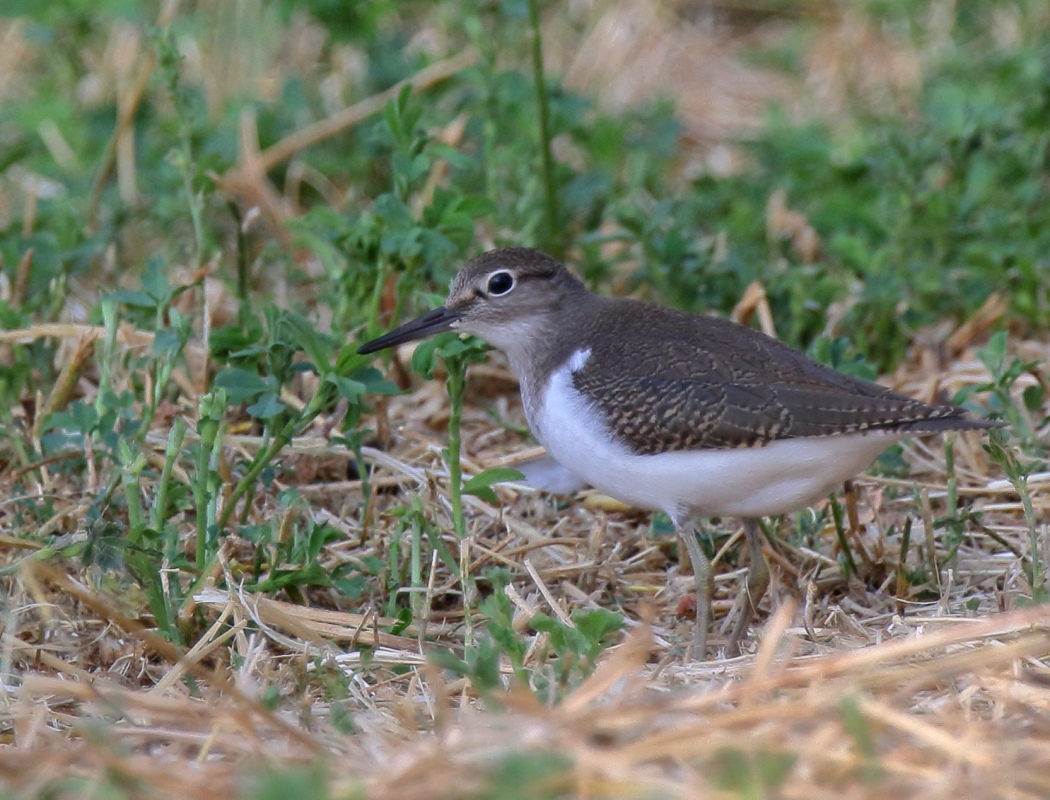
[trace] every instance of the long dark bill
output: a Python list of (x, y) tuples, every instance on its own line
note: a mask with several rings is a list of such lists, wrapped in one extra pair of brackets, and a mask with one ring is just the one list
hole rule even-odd
[(442, 306), (409, 322), (382, 336), (363, 344), (358, 350), (358, 354), (364, 355), (372, 353), (407, 342), (420, 339), (449, 330), (454, 322), (459, 318), (459, 314)]

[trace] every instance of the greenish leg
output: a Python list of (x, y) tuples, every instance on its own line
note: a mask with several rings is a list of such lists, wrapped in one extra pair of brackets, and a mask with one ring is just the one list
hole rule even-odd
[(749, 550), (750, 563), (746, 583), (747, 596), (729, 640), (726, 651), (727, 656), (734, 657), (740, 655), (740, 641), (746, 633), (761, 601), (767, 591), (770, 580), (769, 568), (762, 547), (762, 538), (757, 519), (744, 519), (744, 531)]
[(707, 637), (710, 620), (710, 564), (697, 539), (695, 526), (688, 519), (683, 525), (676, 524), (679, 535), (685, 545), (693, 571), (696, 590), (696, 619), (693, 646), (691, 656), (693, 660), (706, 660)]

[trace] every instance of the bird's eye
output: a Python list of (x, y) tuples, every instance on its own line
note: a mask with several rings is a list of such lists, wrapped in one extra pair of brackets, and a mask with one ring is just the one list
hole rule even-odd
[(488, 282), (487, 288), (489, 295), (503, 295), (510, 291), (514, 285), (514, 279), (511, 273), (506, 271), (500, 271), (491, 275)]

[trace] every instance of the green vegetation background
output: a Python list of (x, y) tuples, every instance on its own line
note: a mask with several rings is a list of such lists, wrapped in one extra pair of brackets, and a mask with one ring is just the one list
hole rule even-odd
[[(292, 14), (309, 13), (324, 23), (331, 38), (324, 45), (353, 44), (366, 64), (351, 101), (380, 90), (424, 67), (427, 58), (407, 43), (423, 26), (440, 30), (450, 54), (474, 46), (481, 54), (478, 64), (391, 114), (374, 117), (304, 153), (307, 163), (353, 200), (338, 214), (319, 196), (308, 197), (310, 211), (294, 225), (295, 240), (321, 257), (327, 274), (308, 294), (290, 293), (290, 304), (321, 296), (333, 305), (332, 333), (342, 339), (377, 323), (370, 300), (378, 273), (400, 273), (399, 295), (415, 305), (419, 290), (441, 292), (457, 264), (477, 249), (474, 225), (481, 225), (494, 243), (578, 248), (578, 266), (595, 286), (603, 286), (616, 264), (599, 256), (599, 244), (614, 239), (626, 245), (618, 258), (639, 264), (630, 281), (666, 303), (700, 311), (729, 309), (752, 279), (764, 282), (783, 339), (807, 348), (824, 329), (828, 304), (850, 300), (841, 328), (859, 353), (883, 370), (900, 359), (914, 330), (942, 318), (964, 319), (994, 291), (1005, 292), (1019, 330), (1045, 330), (1050, 323), (1048, 194), (1050, 47), (1038, 31), (1012, 48), (998, 45), (987, 25), (995, 1), (965, 3), (941, 56), (929, 57), (917, 109), (905, 118), (878, 115), (858, 105), (851, 123), (833, 131), (819, 121), (798, 125), (772, 108), (767, 128), (748, 143), (752, 166), (739, 176), (683, 179), (674, 173), (681, 150), (673, 108), (664, 102), (615, 116), (550, 82), (550, 134), (568, 138), (579, 158), (554, 164), (560, 231), (549, 231), (529, 48), (525, 2), (441, 4), (299, 2), (258, 3), (258, 19), (234, 19), (236, 4), (205, 4), (147, 42), (163, 59), (135, 119), (140, 203), (128, 209), (109, 180), (95, 198), (97, 169), (117, 119), (115, 104), (78, 102), (78, 86), (85, 76), (84, 49), (100, 46), (118, 19), (147, 28), (154, 23), (154, 5), (124, 1), (31, 3), (13, 0), (5, 13), (27, 16), (31, 39), (48, 47), (28, 85), (0, 107), (0, 171), (20, 167), (54, 181), (61, 189), (39, 201), (33, 233), (23, 238), (17, 209), (0, 232), (5, 269), (10, 273), (28, 247), (35, 248), (29, 304), (2, 310), (5, 327), (23, 326), (53, 314), (68, 277), (88, 277), (101, 293), (158, 260), (163, 268), (219, 255), (231, 279), (236, 261), (235, 220), (210, 179), (236, 162), (240, 111), (256, 107), (261, 148), (325, 114), (317, 75), (306, 70), (282, 72), (271, 102), (231, 95), (221, 108), (207, 108), (201, 87), (186, 77), (172, 45), (183, 35), (213, 42), (234, 31), (269, 50)], [(766, 202), (778, 188), (823, 237), (824, 251), (815, 263), (801, 263), (786, 244), (766, 241)], [(297, 276), (292, 253), (271, 241), (252, 242), (253, 299), (265, 301), (269, 275)], [(862, 5), (897, 36), (920, 38), (926, 3), (882, 2)], [(754, 57), (796, 72), (810, 24), (803, 17), (795, 40)], [(450, 162), (447, 183), (419, 215), (409, 208), (437, 157)], [(38, 132), (44, 122), (57, 126), (75, 158), (59, 165)], [(467, 131), (454, 149), (427, 137), (464, 114)], [(196, 232), (183, 184), (188, 173), (202, 215)], [(117, 262), (104, 270), (104, 252), (115, 245)], [(8, 400), (20, 384), (9, 379)]]

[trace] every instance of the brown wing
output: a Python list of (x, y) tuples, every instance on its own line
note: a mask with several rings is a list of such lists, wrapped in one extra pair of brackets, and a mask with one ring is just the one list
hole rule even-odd
[[(952, 406), (936, 406), (903, 397), (882, 386), (847, 376), (817, 363), (801, 353), (751, 329), (723, 321), (620, 300), (595, 319), (598, 330), (591, 332), (591, 357), (573, 376), (574, 386), (602, 412), (614, 433), (640, 454), (697, 449), (723, 449), (764, 444), (777, 439), (820, 436), (883, 429), (918, 432), (991, 426), (984, 421), (965, 419), (963, 410)], [(601, 336), (601, 330), (615, 317), (618, 336)]]

